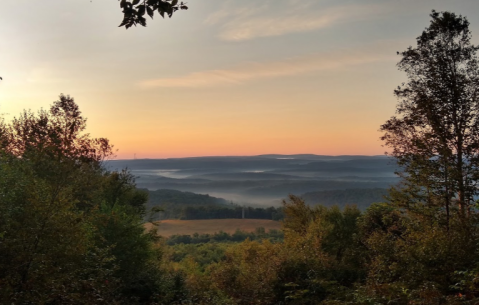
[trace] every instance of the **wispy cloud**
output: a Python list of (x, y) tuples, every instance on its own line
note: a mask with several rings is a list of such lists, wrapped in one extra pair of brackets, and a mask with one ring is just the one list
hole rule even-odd
[(212, 14), (207, 18), (206, 23), (210, 25), (216, 25), (219, 29), (219, 37), (224, 40), (231, 41), (242, 41), (261, 37), (276, 36), (280, 36), (286, 34), (316, 30), (328, 27), (341, 22), (351, 21), (370, 18), (375, 15), (379, 16), (387, 10), (391, 10), (391, 6), (371, 4), (354, 4), (330, 6), (328, 7), (321, 5), (322, 1), (300, 0), (302, 1), (286, 0), (277, 0), (273, 1), (266, 1), (261, 5), (248, 6), (244, 4), (242, 8), (235, 8), (229, 1), (219, 10)]
[(189, 88), (208, 87), (226, 85), (236, 85), (259, 79), (264, 79), (298, 75), (326, 70), (332, 70), (354, 65), (358, 65), (382, 61), (393, 61), (397, 59), (393, 52), (383, 52), (379, 54), (370, 50), (364, 50), (360, 51), (343, 51), (325, 54), (315, 54), (278, 61), (265, 62), (261, 63), (255, 62), (246, 63), (226, 69), (221, 69), (197, 72), (178, 77), (162, 78), (146, 80), (140, 83), (140, 86), (147, 88), (158, 87), (184, 87)]

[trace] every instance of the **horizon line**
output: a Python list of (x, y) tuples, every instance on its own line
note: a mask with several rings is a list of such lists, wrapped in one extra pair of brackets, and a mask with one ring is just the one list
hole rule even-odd
[(310, 154), (306, 153), (302, 154), (276, 154), (271, 154), (249, 155), (209, 155), (201, 156), (179, 157), (168, 157), (160, 158), (162, 157), (155, 158), (157, 157), (147, 158), (134, 158), (130, 159), (126, 158), (106, 160), (104, 161), (124, 161), (147, 160), (158, 160), (179, 159), (183, 159), (206, 158), (226, 158), (247, 157), (254, 157), (277, 156), (307, 156), (330, 157), (391, 157), (386, 154), (382, 154), (376, 155), (378, 154), (371, 155), (363, 154), (365, 155), (359, 154), (350, 154), (352, 155), (346, 154), (332, 155)]

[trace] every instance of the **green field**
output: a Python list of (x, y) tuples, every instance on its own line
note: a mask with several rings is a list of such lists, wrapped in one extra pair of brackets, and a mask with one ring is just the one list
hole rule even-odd
[(174, 235), (191, 235), (195, 233), (204, 234), (213, 234), (221, 231), (232, 234), (238, 229), (247, 232), (253, 232), (256, 228), (263, 227), (267, 231), (271, 229), (281, 229), (281, 223), (278, 221), (259, 219), (212, 219), (210, 220), (165, 220), (158, 222), (159, 226), (155, 226), (151, 224), (146, 224), (147, 229), (156, 228), (159, 235), (167, 237)]

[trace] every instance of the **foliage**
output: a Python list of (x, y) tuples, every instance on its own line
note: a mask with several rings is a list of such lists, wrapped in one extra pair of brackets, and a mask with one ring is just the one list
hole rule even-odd
[(107, 139), (92, 139), (84, 132), (86, 122), (73, 99), (62, 94), (48, 111), (41, 110), (37, 113), (25, 112), (10, 123), (1, 125), (0, 180), (0, 264), (0, 303), (41, 304), (149, 303), (167, 295), (162, 289), (169, 286), (175, 277), (161, 270), (161, 254), (154, 246), (155, 236), (144, 233), (142, 218), (147, 195), (135, 188), (133, 177), (127, 172), (107, 172), (101, 162), (112, 154), (112, 148)]
[[(100, 297), (104, 298), (110, 295), (115, 285), (104, 285), (115, 267), (109, 264), (113, 259), (107, 248), (100, 249), (94, 246), (89, 238), (91, 227), (85, 220), (86, 215), (76, 211), (75, 201), (70, 190), (65, 189), (52, 194), (50, 184), (34, 176), (31, 166), (25, 161), (13, 158), (9, 159), (3, 158), (0, 170), (0, 191), (3, 197), (0, 203), (0, 230), (2, 234), (0, 241), (0, 281), (2, 288), (0, 294), (0, 303), (48, 303), (61, 302), (75, 304)], [(83, 299), (83, 294), (90, 295), (88, 299)]]
[(238, 229), (233, 234), (229, 234), (225, 232), (221, 232), (212, 234), (200, 234), (196, 233), (192, 235), (174, 235), (169, 237), (167, 241), (167, 245), (184, 244), (196, 244), (212, 242), (242, 242), (248, 239), (251, 240), (260, 240), (267, 239), (271, 242), (281, 242), (283, 239), (283, 234), (280, 230), (270, 229), (267, 233), (263, 227), (259, 227), (253, 232), (245, 232)]
[(387, 194), (387, 189), (379, 188), (373, 188), (371, 189), (356, 189), (334, 190), (326, 190), (306, 193), (301, 196), (309, 205), (313, 205), (320, 204), (326, 206), (330, 206), (337, 205), (341, 207), (354, 204), (361, 210), (364, 210), (375, 202), (382, 202)]
[(126, 29), (134, 25), (135, 26), (139, 24), (146, 27), (146, 23), (145, 12), (152, 20), (155, 12), (164, 18), (166, 14), (170, 19), (174, 13), (178, 10), (187, 10), (188, 8), (184, 2), (180, 2), (176, 0), (119, 0), (124, 16), (123, 20), (119, 27), (125, 26)]
[(158, 216), (160, 220), (169, 219), (195, 220), (206, 219), (242, 219), (244, 210), (245, 219), (264, 219), (279, 220), (283, 218), (282, 209), (273, 207), (265, 208), (242, 207), (232, 202), (229, 203), (225, 200), (207, 195), (197, 194), (189, 192), (183, 192), (175, 190), (160, 189), (155, 191), (149, 191), (149, 199), (147, 205), (149, 209), (158, 207), (162, 209)]
[(200, 205), (202, 206), (207, 205), (224, 206), (229, 204), (225, 199), (213, 197), (214, 196), (193, 193), (191, 192), (184, 192), (176, 190), (161, 189), (154, 191), (149, 191), (149, 195), (148, 206), (154, 206), (162, 204), (167, 203), (178, 205)]
[(431, 24), (417, 39), (417, 48), (410, 47), (405, 51), (400, 53), (402, 58), (397, 67), (407, 73), (408, 81), (394, 91), (400, 101), (397, 107), (397, 114), (380, 127), (384, 134), (382, 138), (388, 146), (393, 149), (391, 155), (395, 157), (404, 170), (400, 174), (403, 178), (404, 186), (401, 190), (403, 196), (401, 205), (409, 209), (415, 209), (416, 205), (445, 208), (447, 223), (452, 209), (457, 206), (464, 217), (469, 211), (474, 201), (474, 196), (478, 194), (477, 183), (479, 176), (479, 97), (476, 92), (479, 85), (479, 68), (476, 52), (479, 48), (471, 44), (471, 35), (467, 19), (449, 12), (439, 13), (433, 10)]

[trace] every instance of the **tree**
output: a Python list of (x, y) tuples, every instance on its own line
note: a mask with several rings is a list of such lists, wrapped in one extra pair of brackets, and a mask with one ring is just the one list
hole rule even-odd
[(147, 200), (147, 192), (136, 189), (133, 176), (127, 171), (108, 172), (101, 162), (112, 154), (112, 148), (107, 139), (92, 139), (85, 133), (86, 121), (72, 97), (61, 95), (48, 111), (44, 110), (34, 113), (26, 111), (19, 117), (8, 123), (0, 120), (0, 233), (0, 303), (51, 304), (77, 304), (116, 303), (121, 299), (125, 304), (150, 303), (159, 300), (165, 292), (163, 288), (172, 282), (160, 267), (160, 250), (154, 245), (156, 238), (154, 234), (145, 234), (143, 225), (144, 205)]
[(170, 19), (175, 11), (180, 10), (187, 10), (188, 8), (184, 2), (178, 2), (178, 0), (134, 0), (130, 1), (126, 0), (120, 0), (120, 6), (122, 9), (124, 16), (122, 23), (121, 22), (120, 27), (125, 26), (126, 30), (131, 26), (139, 24), (146, 27), (146, 21), (145, 14), (153, 18), (155, 11), (164, 18), (166, 14)]
[(71, 96), (60, 95), (59, 100), (52, 105), (48, 111), (40, 110), (37, 114), (26, 110), (18, 117), (14, 118), (11, 123), (0, 126), (0, 139), (4, 153), (13, 157), (28, 161), (35, 174), (40, 178), (48, 181), (52, 197), (59, 193), (65, 188), (75, 185), (72, 191), (77, 194), (77, 206), (83, 210), (87, 210), (98, 204), (93, 191), (99, 183), (103, 171), (102, 164), (103, 160), (113, 155), (113, 147), (106, 138), (92, 138), (84, 131), (86, 127), (86, 121), (74, 100)]
[(398, 64), (398, 69), (406, 72), (408, 81), (397, 88), (394, 92), (399, 100), (395, 116), (391, 117), (380, 129), (384, 134), (381, 139), (392, 149), (391, 155), (395, 157), (403, 170), (399, 175), (403, 178), (404, 188), (399, 192), (401, 205), (412, 211), (426, 210), (433, 211), (430, 215), (440, 215), (444, 210), (448, 226), (452, 210), (457, 210), (462, 218), (467, 217), (474, 202), (474, 196), (478, 194), (477, 184), (479, 177), (479, 67), (476, 52), (479, 48), (471, 44), (471, 36), (468, 19), (450, 12), (440, 12), (432, 11), (430, 25), (417, 39), (417, 46), (400, 53), (402, 58)]

